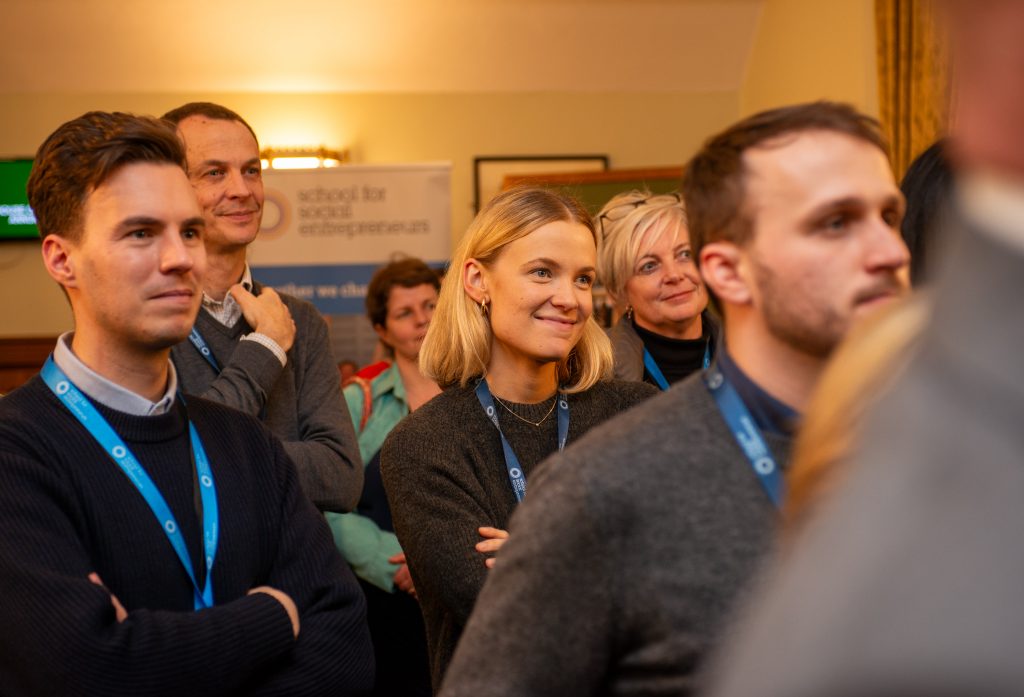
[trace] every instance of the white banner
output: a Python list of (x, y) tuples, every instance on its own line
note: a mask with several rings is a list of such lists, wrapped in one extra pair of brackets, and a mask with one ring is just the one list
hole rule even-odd
[(346, 165), (336, 168), (309, 170), (268, 170), (263, 173), (266, 198), (261, 231), (249, 248), (249, 260), (257, 280), (280, 291), (309, 300), (324, 314), (362, 314), (367, 282), (375, 269), (398, 253), (418, 257), (435, 267), (446, 263), (450, 255), (450, 163), (392, 165)]

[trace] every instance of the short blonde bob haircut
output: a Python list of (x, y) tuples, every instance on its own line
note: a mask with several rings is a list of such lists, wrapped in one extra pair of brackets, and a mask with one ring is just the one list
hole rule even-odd
[[(463, 269), (467, 260), (473, 259), (490, 268), (507, 245), (552, 222), (578, 223), (587, 228), (596, 241), (593, 219), (577, 200), (557, 191), (534, 187), (517, 187), (496, 195), (483, 208), (470, 225), (455, 251), (441, 289), (437, 305), (420, 351), (419, 364), (422, 373), (444, 387), (455, 385), (465, 386), (472, 380), (486, 375), (491, 356), (492, 333), (489, 320), (465, 291), (463, 284)], [(611, 377), (613, 359), (609, 340), (591, 315), (586, 322), (581, 339), (557, 368), (560, 389), (569, 393), (587, 390), (600, 380)]]
[(600, 233), (598, 260), (598, 276), (618, 310), (623, 311), (630, 305), (625, 286), (634, 273), (641, 243), (653, 244), (667, 230), (673, 229), (686, 231), (687, 222), (684, 205), (679, 194), (668, 194), (654, 195), (649, 191), (634, 190), (614, 197), (603, 207), (597, 217)]

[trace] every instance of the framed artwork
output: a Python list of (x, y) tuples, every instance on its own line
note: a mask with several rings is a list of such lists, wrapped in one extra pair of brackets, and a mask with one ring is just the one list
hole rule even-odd
[(588, 209), (595, 216), (606, 202), (614, 196), (634, 189), (647, 190), (655, 194), (678, 192), (682, 180), (683, 166), (659, 167), (627, 169), (612, 169), (595, 172), (509, 175), (504, 183), (508, 186), (524, 184), (560, 189), (580, 200)]
[(507, 177), (526, 175), (539, 175), (551, 173), (588, 172), (600, 172), (608, 169), (608, 155), (549, 155), (547, 156), (487, 156), (474, 158), (474, 211), (478, 213), (483, 203), (502, 190)]

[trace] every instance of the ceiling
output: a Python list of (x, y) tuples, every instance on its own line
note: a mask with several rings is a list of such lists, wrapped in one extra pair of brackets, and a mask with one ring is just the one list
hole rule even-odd
[(0, 93), (327, 92), (727, 91), (741, 87), (764, 0), (283, 0), (0, 0), (4, 39), (0, 44)]

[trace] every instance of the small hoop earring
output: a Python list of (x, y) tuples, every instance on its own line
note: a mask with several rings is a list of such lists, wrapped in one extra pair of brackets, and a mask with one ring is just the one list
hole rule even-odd
[(625, 316), (628, 320), (632, 320), (633, 318), (633, 308), (631, 305), (626, 307)]

